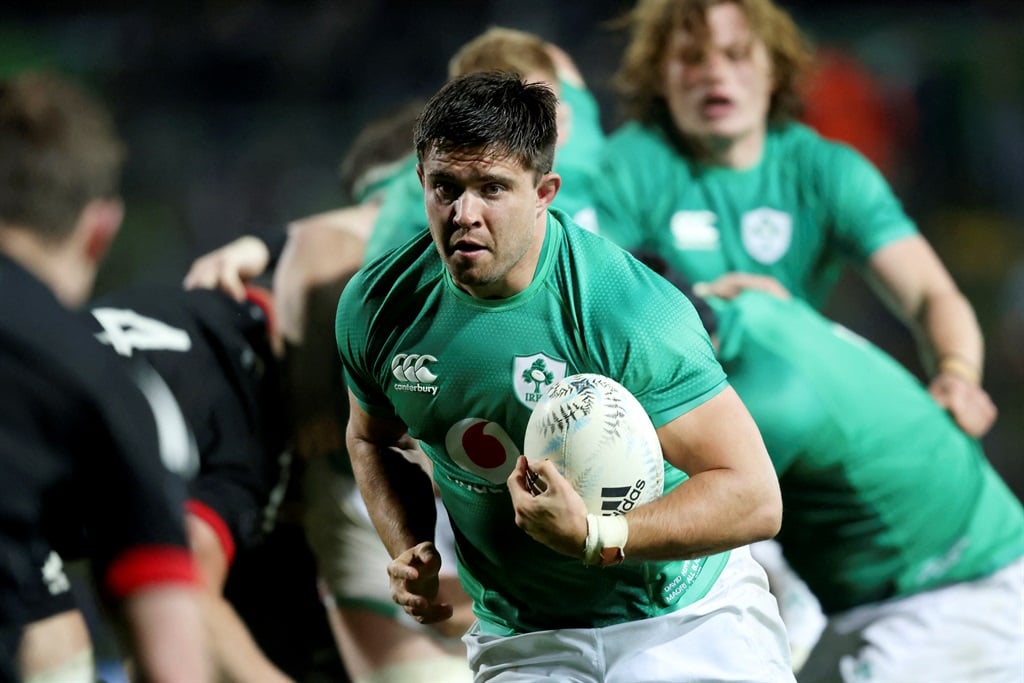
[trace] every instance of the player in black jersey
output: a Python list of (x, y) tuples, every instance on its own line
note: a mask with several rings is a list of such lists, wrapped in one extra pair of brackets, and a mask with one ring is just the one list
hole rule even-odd
[(260, 538), (269, 497), (280, 476), (279, 460), (286, 448), (290, 426), (284, 400), (280, 355), (269, 292), (248, 286), (246, 300), (238, 302), (219, 290), (184, 290), (176, 286), (133, 286), (110, 293), (90, 303), (89, 314), (95, 338), (129, 361), (141, 357), (158, 372), (175, 396), (196, 439), (199, 455), (199, 471), (188, 481), (186, 528), (207, 596), (203, 604), (211, 649), (221, 681), (288, 681), (287, 677), (265, 656), (230, 603), (223, 597), (223, 589), (237, 549), (251, 548)]
[[(124, 152), (107, 113), (82, 90), (53, 75), (27, 74), (0, 81), (0, 472), (0, 679), (7, 681), (35, 672), (18, 671), (17, 652), (25, 625), (44, 617), (59, 619), (74, 612), (53, 613), (51, 600), (67, 591), (67, 579), (50, 549), (70, 557), (88, 553), (102, 594), (119, 600), (131, 634), (131, 648), (139, 675), (151, 681), (193, 683), (209, 680), (195, 570), (184, 533), (182, 473), (195, 463), (184, 419), (159, 376), (142, 365), (126, 367), (95, 341), (80, 316), (68, 310), (88, 298), (100, 262), (119, 227), (124, 210), (115, 190)], [(80, 680), (82, 669), (77, 662), (57, 661), (65, 680)]]

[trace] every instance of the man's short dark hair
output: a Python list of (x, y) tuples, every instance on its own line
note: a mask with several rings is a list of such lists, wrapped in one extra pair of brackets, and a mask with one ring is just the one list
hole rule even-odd
[(557, 138), (556, 112), (557, 98), (548, 86), (537, 83), (526, 84), (518, 75), (504, 72), (477, 72), (454, 78), (442, 87), (429, 101), (417, 121), (414, 137), (417, 154), (421, 162), (431, 153), (469, 152), (514, 158), (538, 177), (552, 170)]

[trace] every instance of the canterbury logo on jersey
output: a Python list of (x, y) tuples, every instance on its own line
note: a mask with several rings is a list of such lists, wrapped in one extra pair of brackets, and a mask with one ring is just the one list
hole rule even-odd
[(678, 211), (670, 218), (670, 230), (673, 236), (676, 248), (682, 250), (694, 250), (699, 251), (718, 250), (720, 246), (720, 234), (716, 226), (717, 218), (716, 214), (710, 211), (703, 210), (699, 211)]
[(394, 388), (399, 391), (407, 391), (433, 394), (437, 393), (438, 387), (433, 386), (439, 377), (427, 366), (438, 361), (435, 356), (427, 354), (410, 354), (400, 353), (393, 357), (391, 364), (391, 372), (398, 381)]

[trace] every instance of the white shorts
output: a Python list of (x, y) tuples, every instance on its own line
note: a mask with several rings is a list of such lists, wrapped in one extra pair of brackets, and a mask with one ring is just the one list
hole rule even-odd
[(907, 597), (864, 606), (831, 616), (819, 642), (799, 674), (800, 683), (1021, 683), (1024, 679), (1024, 561), (1023, 557), (991, 576), (979, 580), (955, 584)]
[[(330, 598), (339, 606), (359, 607), (401, 620), (404, 624), (422, 628), (392, 601), (387, 568), (391, 558), (370, 519), (363, 500), (354, 479), (333, 469), (326, 457), (310, 458), (306, 472), (306, 510), (305, 527), (307, 539), (315, 558), (320, 579), (330, 592)], [(435, 542), (442, 559), (442, 576), (457, 576), (457, 569), (453, 534), (447, 515), (439, 499), (436, 499), (438, 519)]]
[(719, 579), (705, 598), (667, 615), (600, 628), (539, 631), (507, 637), (483, 635), (476, 624), (463, 639), (467, 643), (469, 660), (476, 682), (516, 683), (558, 681), (617, 683), (707, 683), (719, 681), (759, 683), (793, 683), (788, 644), (775, 599), (768, 590), (767, 577), (745, 547), (734, 550)]
[(770, 589), (776, 598), (789, 640), (794, 671), (799, 671), (814, 647), (826, 623), (826, 618), (817, 599), (803, 580), (798, 576), (785, 559), (779, 544), (776, 540), (767, 540), (750, 545), (751, 555), (765, 568), (769, 581)]

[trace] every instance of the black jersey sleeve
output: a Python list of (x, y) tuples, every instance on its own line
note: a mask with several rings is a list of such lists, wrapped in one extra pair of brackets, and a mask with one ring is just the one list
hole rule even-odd
[(181, 582), (192, 583), (196, 577), (184, 530), (184, 504), (187, 478), (199, 467), (194, 442), (172, 394), (155, 371), (140, 362), (123, 370), (111, 366), (102, 396), (95, 401), (96, 411), (95, 431), (91, 439), (98, 447), (78, 463), (78, 477), (87, 492), (97, 492), (86, 503), (87, 543), (105, 587), (112, 597), (120, 598), (153, 583)]
[[(90, 328), (60, 304), (46, 287), (13, 263), (0, 260), (0, 454), (4, 475), (0, 480), (0, 540), (6, 557), (27, 557), (25, 538), (42, 537), (66, 558), (90, 555), (96, 576), (116, 598), (156, 582), (194, 582), (196, 578), (186, 540), (183, 514), (184, 480), (169, 469), (189, 466), (189, 440), (179, 432), (184, 422), (169, 393), (148, 387), (144, 370), (134, 375), (113, 355), (96, 343)], [(18, 572), (1, 572), (17, 581)]]

